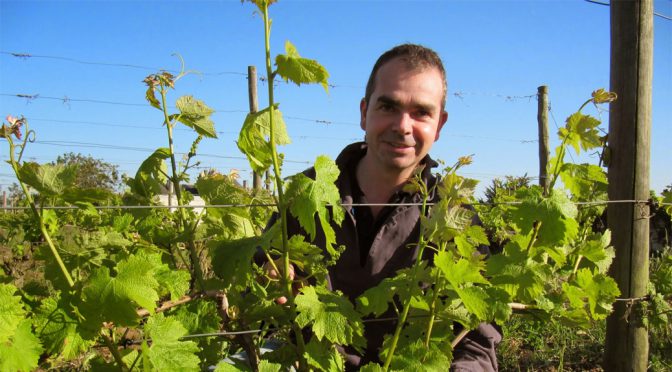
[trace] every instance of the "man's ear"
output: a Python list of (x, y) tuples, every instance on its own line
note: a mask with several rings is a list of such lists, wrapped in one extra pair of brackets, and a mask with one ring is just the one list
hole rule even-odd
[(365, 132), (366, 130), (366, 120), (367, 104), (365, 98), (361, 98), (363, 99), (360, 102), (360, 126)]
[(438, 140), (440, 136), (440, 132), (444, 125), (447, 121), (448, 117), (448, 113), (447, 111), (443, 111), (440, 115), (440, 116), (435, 137), (435, 141), (439, 141)]

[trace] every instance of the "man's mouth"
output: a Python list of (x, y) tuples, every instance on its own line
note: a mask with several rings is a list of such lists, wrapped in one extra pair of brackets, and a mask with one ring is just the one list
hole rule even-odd
[(395, 148), (401, 148), (399, 149), (408, 148), (414, 147), (414, 144), (410, 144), (395, 142), (387, 142), (389, 145)]

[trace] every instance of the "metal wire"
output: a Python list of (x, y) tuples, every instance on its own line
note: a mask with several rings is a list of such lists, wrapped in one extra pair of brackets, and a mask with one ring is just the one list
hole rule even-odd
[[(234, 203), (230, 204), (219, 204), (211, 205), (207, 204), (199, 205), (174, 205), (170, 206), (166, 205), (123, 205), (101, 206), (92, 206), (97, 210), (122, 210), (127, 209), (131, 210), (144, 209), (184, 209), (207, 208), (236, 208), (247, 207), (251, 208), (256, 207), (277, 207), (277, 203)], [(573, 205), (589, 207), (611, 204), (650, 204), (650, 200), (614, 200), (608, 201), (583, 202), (574, 202)], [(344, 203), (339, 206), (351, 206), (349, 207), (364, 206), (422, 206), (424, 203)], [(518, 202), (504, 202), (498, 203), (476, 202), (470, 204), (472, 205), (485, 205), (489, 206), (504, 205), (519, 205), (524, 202), (516, 201)], [(44, 206), (40, 209), (51, 210), (76, 210), (81, 208), (77, 206)], [(27, 210), (31, 207), (0, 207), (0, 210)], [(672, 206), (672, 203), (657, 203), (657, 205), (664, 206)], [(437, 203), (427, 203), (423, 205), (432, 206)], [(331, 203), (326, 206), (333, 206)]]

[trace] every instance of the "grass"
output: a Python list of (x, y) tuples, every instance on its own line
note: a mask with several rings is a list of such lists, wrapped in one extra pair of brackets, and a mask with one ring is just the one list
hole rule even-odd
[(606, 325), (606, 322), (599, 322), (593, 327), (587, 330), (516, 316), (503, 326), (504, 339), (498, 349), (500, 371), (602, 371), (601, 366)]

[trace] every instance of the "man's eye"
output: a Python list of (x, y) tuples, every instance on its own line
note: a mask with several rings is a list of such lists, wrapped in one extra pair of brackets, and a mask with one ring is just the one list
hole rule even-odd
[(395, 108), (391, 105), (389, 104), (381, 104), (379, 108), (381, 111), (388, 112), (392, 111)]

